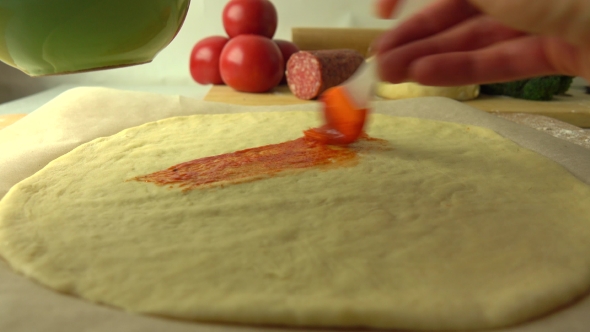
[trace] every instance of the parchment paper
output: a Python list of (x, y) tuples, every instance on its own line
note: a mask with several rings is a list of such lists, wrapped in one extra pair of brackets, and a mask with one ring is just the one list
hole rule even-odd
[[(267, 106), (263, 107), (234, 105), (205, 102), (179, 96), (167, 96), (149, 93), (121, 91), (103, 88), (75, 88), (64, 93), (13, 125), (0, 131), (0, 197), (4, 196), (11, 186), (42, 168), (50, 161), (79, 145), (95, 138), (114, 134), (126, 128), (167, 117), (203, 113), (232, 113), (258, 111), (290, 111), (295, 110), (318, 111), (318, 105)], [(0, 260), (0, 331), (20, 332), (43, 331), (47, 332), (92, 331), (126, 332), (141, 331), (197, 332), (216, 331), (224, 332), (271, 331), (285, 331), (288, 329), (205, 324), (193, 322), (175, 321), (162, 318), (130, 314), (119, 310), (90, 303), (80, 299), (57, 293), (12, 272), (6, 263)], [(537, 131), (494, 116), (449, 99), (433, 97), (396, 101), (375, 102), (375, 112), (393, 115), (433, 119), (487, 127), (527, 148), (533, 150), (558, 162), (583, 181), (590, 184), (590, 151), (586, 149)], [(576, 303), (543, 318), (516, 327), (495, 331), (526, 332), (590, 332), (590, 295)]]

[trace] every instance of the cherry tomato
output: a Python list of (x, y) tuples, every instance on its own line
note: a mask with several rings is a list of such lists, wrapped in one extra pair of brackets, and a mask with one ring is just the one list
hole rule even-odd
[(191, 76), (197, 82), (201, 84), (223, 84), (219, 68), (219, 61), (221, 53), (224, 47), (229, 40), (228, 38), (221, 36), (212, 36), (199, 41), (193, 48), (191, 54), (189, 64)]
[(224, 8), (222, 17), (225, 30), (229, 37), (232, 38), (242, 34), (254, 34), (272, 38), (276, 30), (278, 21), (278, 17), (275, 6), (268, 0), (232, 0)]
[(220, 62), (220, 70), (223, 80), (226, 84), (239, 91), (248, 92), (264, 92), (269, 90), (278, 85), (282, 77), (284, 70), (284, 61), (279, 47), (270, 39), (256, 35), (241, 35), (231, 39), (226, 45), (221, 53)]
[[(284, 68), (286, 68), (286, 64), (292, 54), (299, 52), (299, 48), (293, 43), (289, 41), (283, 40), (274, 40), (277, 45), (281, 51), (284, 61)], [(283, 71), (283, 76), (281, 80), (280, 84), (285, 84), (286, 82), (286, 76), (284, 72)]]

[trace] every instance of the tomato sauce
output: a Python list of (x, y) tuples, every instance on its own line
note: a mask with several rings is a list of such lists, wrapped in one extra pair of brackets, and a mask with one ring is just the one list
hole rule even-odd
[(302, 170), (318, 167), (324, 168), (333, 167), (341, 167), (354, 164), (358, 153), (352, 148), (330, 146), (306, 137), (277, 144), (242, 150), (230, 153), (198, 159), (176, 165), (164, 170), (132, 179), (164, 186), (177, 186), (186, 191), (199, 188), (221, 186), (228, 184), (243, 183), (279, 175), (284, 172)]
[(176, 165), (164, 170), (132, 179), (164, 186), (177, 186), (187, 191), (199, 188), (221, 186), (228, 184), (242, 183), (275, 176), (290, 171), (304, 170), (316, 167), (339, 167), (353, 164), (357, 157), (357, 150), (345, 146), (361, 138), (368, 141), (385, 141), (372, 139), (363, 133), (363, 129), (367, 113), (366, 109), (361, 110), (357, 109), (342, 89), (337, 87), (327, 90), (322, 96), (326, 124), (322, 127), (306, 130), (302, 138), (277, 144), (242, 150), (236, 152), (202, 158)]

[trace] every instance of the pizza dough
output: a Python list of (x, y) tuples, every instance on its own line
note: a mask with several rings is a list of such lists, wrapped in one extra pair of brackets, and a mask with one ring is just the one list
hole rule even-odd
[(298, 138), (302, 130), (318, 124), (314, 112), (285, 112), (181, 117), (151, 123), (82, 145), (12, 188), (0, 204), (0, 253), (14, 269), (52, 288), (129, 311), (205, 321), (304, 326), (352, 326), (423, 329), (468, 329), (500, 327), (536, 317), (575, 300), (587, 291), (590, 281), (590, 189), (558, 164), (521, 147), (487, 129), (435, 121), (374, 115), (369, 135), (389, 141), (389, 149), (361, 149), (358, 166), (306, 172), (220, 188), (189, 191), (126, 180), (193, 159)]
[(434, 96), (445, 97), (461, 101), (471, 100), (477, 98), (479, 95), (480, 89), (479, 85), (474, 85), (451, 87), (426, 86), (416, 83), (405, 83), (393, 84), (385, 82), (379, 82), (376, 87), (376, 95), (383, 98), (390, 99), (401, 99), (423, 97), (430, 97)]

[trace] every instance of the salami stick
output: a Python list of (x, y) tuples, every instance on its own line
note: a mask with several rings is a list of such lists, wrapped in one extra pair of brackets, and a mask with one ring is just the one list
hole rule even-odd
[(350, 77), (364, 61), (364, 57), (355, 50), (345, 49), (339, 49), (337, 50), (301, 51), (292, 55), (287, 64), (286, 75), (289, 88), (296, 97), (307, 100), (316, 98), (323, 92), (331, 87), (339, 85)]

